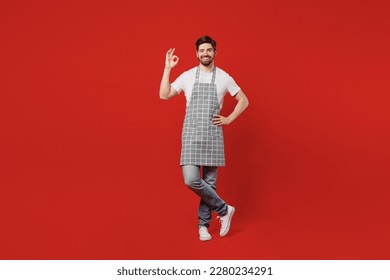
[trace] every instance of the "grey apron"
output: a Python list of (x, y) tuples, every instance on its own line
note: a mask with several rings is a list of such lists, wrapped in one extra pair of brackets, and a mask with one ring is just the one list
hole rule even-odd
[(182, 133), (182, 144), (180, 165), (222, 166), (225, 166), (224, 145), (222, 126), (217, 126), (212, 123), (212, 118), (214, 114), (220, 114), (220, 107), (217, 95), (217, 88), (215, 83), (216, 73), (216, 67), (214, 67), (212, 79), (211, 83), (200, 83), (199, 78), (200, 70), (198, 66), (196, 76), (189, 105), (186, 110)]

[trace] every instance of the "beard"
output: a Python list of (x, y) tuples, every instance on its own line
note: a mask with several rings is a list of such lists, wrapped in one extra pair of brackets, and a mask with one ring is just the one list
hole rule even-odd
[(198, 58), (201, 64), (205, 66), (209, 66), (212, 63), (214, 58), (210, 56), (204, 56), (200, 58)]

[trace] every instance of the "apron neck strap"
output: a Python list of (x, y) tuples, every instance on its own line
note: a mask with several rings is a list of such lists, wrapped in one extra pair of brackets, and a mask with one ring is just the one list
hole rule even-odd
[(216, 73), (216, 66), (214, 66), (213, 69), (213, 74), (211, 83), (215, 83)]

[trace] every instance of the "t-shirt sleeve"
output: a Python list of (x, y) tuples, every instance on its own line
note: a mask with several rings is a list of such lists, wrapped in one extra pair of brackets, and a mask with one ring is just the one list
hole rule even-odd
[(231, 96), (235, 96), (241, 89), (237, 84), (234, 79), (230, 76), (229, 77), (228, 83), (227, 87), (227, 91), (230, 93)]
[(180, 94), (184, 89), (184, 78), (185, 72), (183, 73), (178, 77), (177, 78), (172, 84), (171, 82), (171, 86), (175, 89), (178, 94)]

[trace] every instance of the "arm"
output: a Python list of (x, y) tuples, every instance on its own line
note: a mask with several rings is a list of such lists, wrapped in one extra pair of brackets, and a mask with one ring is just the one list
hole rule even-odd
[(171, 69), (175, 67), (180, 59), (175, 55), (173, 55), (175, 49), (171, 49), (166, 53), (166, 57), (165, 66), (161, 82), (160, 87), (159, 95), (161, 99), (166, 100), (178, 94), (175, 89), (171, 86), (169, 80)]
[(213, 124), (218, 125), (227, 125), (234, 121), (248, 106), (249, 102), (246, 96), (242, 90), (240, 90), (235, 96), (236, 101), (237, 99), (237, 103), (233, 111), (228, 117), (224, 117), (220, 115), (214, 115), (213, 118)]

